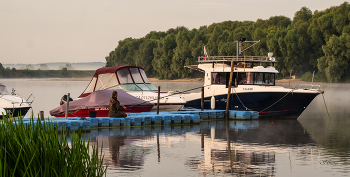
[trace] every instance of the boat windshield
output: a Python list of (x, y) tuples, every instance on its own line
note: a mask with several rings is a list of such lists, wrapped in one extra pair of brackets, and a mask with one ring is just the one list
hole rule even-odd
[(128, 68), (124, 68), (119, 70), (118, 69), (117, 73), (119, 80), (120, 84), (125, 84), (134, 83), (132, 78), (129, 72), (129, 69)]
[(121, 87), (121, 88), (126, 91), (142, 91), (140, 87), (139, 87), (135, 84), (124, 84), (119, 86)]
[(138, 68), (130, 68), (130, 70), (132, 77), (133, 78), (135, 83), (144, 83), (142, 77), (141, 76)]
[(148, 88), (145, 84), (135, 84), (142, 89), (144, 91), (149, 91), (152, 89)]
[(158, 91), (158, 89), (154, 86), (151, 84), (144, 84), (146, 85), (153, 91)]
[(140, 72), (142, 77), (144, 81), (144, 83), (150, 83), (146, 75), (144, 70), (142, 69), (140, 69)]
[(151, 84), (150, 84), (145, 72), (142, 68), (136, 67), (123, 67), (125, 68), (118, 69), (116, 72), (102, 73), (94, 76), (88, 86), (83, 93), (83, 94), (88, 93), (99, 90), (112, 89), (122, 89), (126, 91), (157, 91), (158, 89)]
[(8, 90), (7, 90), (5, 85), (0, 85), (0, 94), (3, 95), (8, 95), (9, 94)]
[[(275, 73), (255, 72), (234, 72), (233, 75), (232, 81), (232, 85), (234, 85), (236, 79), (238, 85), (264, 85), (271, 86), (275, 85)], [(212, 84), (221, 85), (228, 85), (230, 74), (229, 72), (212, 72)]]
[(126, 91), (157, 91), (158, 89), (151, 84), (125, 84), (121, 85), (109, 88), (110, 89), (120, 89), (120, 88)]

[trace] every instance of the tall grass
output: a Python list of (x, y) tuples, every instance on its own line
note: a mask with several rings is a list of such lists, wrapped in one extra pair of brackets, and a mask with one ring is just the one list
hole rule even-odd
[(54, 129), (54, 123), (42, 123), (38, 118), (36, 122), (32, 117), (29, 123), (24, 123), (21, 117), (13, 123), (9, 117), (5, 117), (3, 121), (0, 125), (0, 177), (25, 176), (33, 177), (34, 176), (80, 176), (103, 176), (107, 169), (101, 164), (103, 163), (102, 148), (100, 153), (96, 146), (88, 148), (90, 140), (86, 143), (82, 137), (80, 131), (72, 134), (70, 144), (67, 140), (67, 132), (63, 128), (60, 132), (56, 129)]

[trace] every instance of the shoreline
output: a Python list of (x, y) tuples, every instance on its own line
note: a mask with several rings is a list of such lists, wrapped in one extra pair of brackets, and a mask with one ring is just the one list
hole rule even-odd
[[(202, 82), (203, 80), (203, 78), (189, 78), (179, 79), (169, 80), (163, 79), (165, 80), (160, 80), (156, 78), (149, 78), (147, 79), (151, 82)], [(41, 80), (48, 81), (91, 81), (91, 78), (53, 78), (49, 79), (43, 79)], [(300, 79), (279, 79), (281, 80), (276, 80), (276, 83), (285, 82), (305, 82)]]

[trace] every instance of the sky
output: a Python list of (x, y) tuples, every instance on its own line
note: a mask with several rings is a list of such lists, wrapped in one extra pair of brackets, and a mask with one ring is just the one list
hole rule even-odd
[(313, 11), (318, 10), (324, 10), (332, 6), (339, 6), (345, 0), (225, 0), (126, 0), (0, 0), (0, 64), (32, 64), (56, 62), (68, 62), (72, 63), (83, 62), (106, 62), (105, 57), (117, 47), (119, 41), (129, 37), (134, 38), (142, 38), (151, 31), (163, 31), (180, 26), (184, 26), (190, 29), (225, 21), (242, 21), (246, 20), (255, 21), (259, 19), (267, 19), (273, 16), (283, 15), (292, 19), (295, 12), (299, 10), (304, 6)]

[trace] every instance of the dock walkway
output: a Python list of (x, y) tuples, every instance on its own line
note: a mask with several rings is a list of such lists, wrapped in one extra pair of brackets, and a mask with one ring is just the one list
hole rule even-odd
[[(155, 112), (129, 113), (127, 113), (127, 117), (123, 118), (101, 117), (92, 118), (92, 117), (83, 118), (75, 117), (74, 118), (70, 117), (65, 120), (65, 118), (59, 118), (55, 117), (49, 118), (41, 122), (41, 124), (47, 124), (51, 122), (54, 124), (54, 128), (61, 129), (64, 127), (68, 129), (73, 131), (81, 129), (84, 130), (90, 130), (95, 128), (104, 127), (120, 127), (141, 126), (160, 125), (193, 124), (197, 124), (204, 120), (217, 119), (224, 119), (225, 115), (225, 110), (206, 110), (202, 111), (197, 109), (187, 109), (178, 111), (170, 112), (161, 112), (158, 114)], [(245, 120), (256, 119), (260, 118), (258, 112), (254, 111), (240, 111), (230, 110), (229, 115), (229, 119)], [(24, 124), (29, 126), (30, 118), (23, 118)]]

